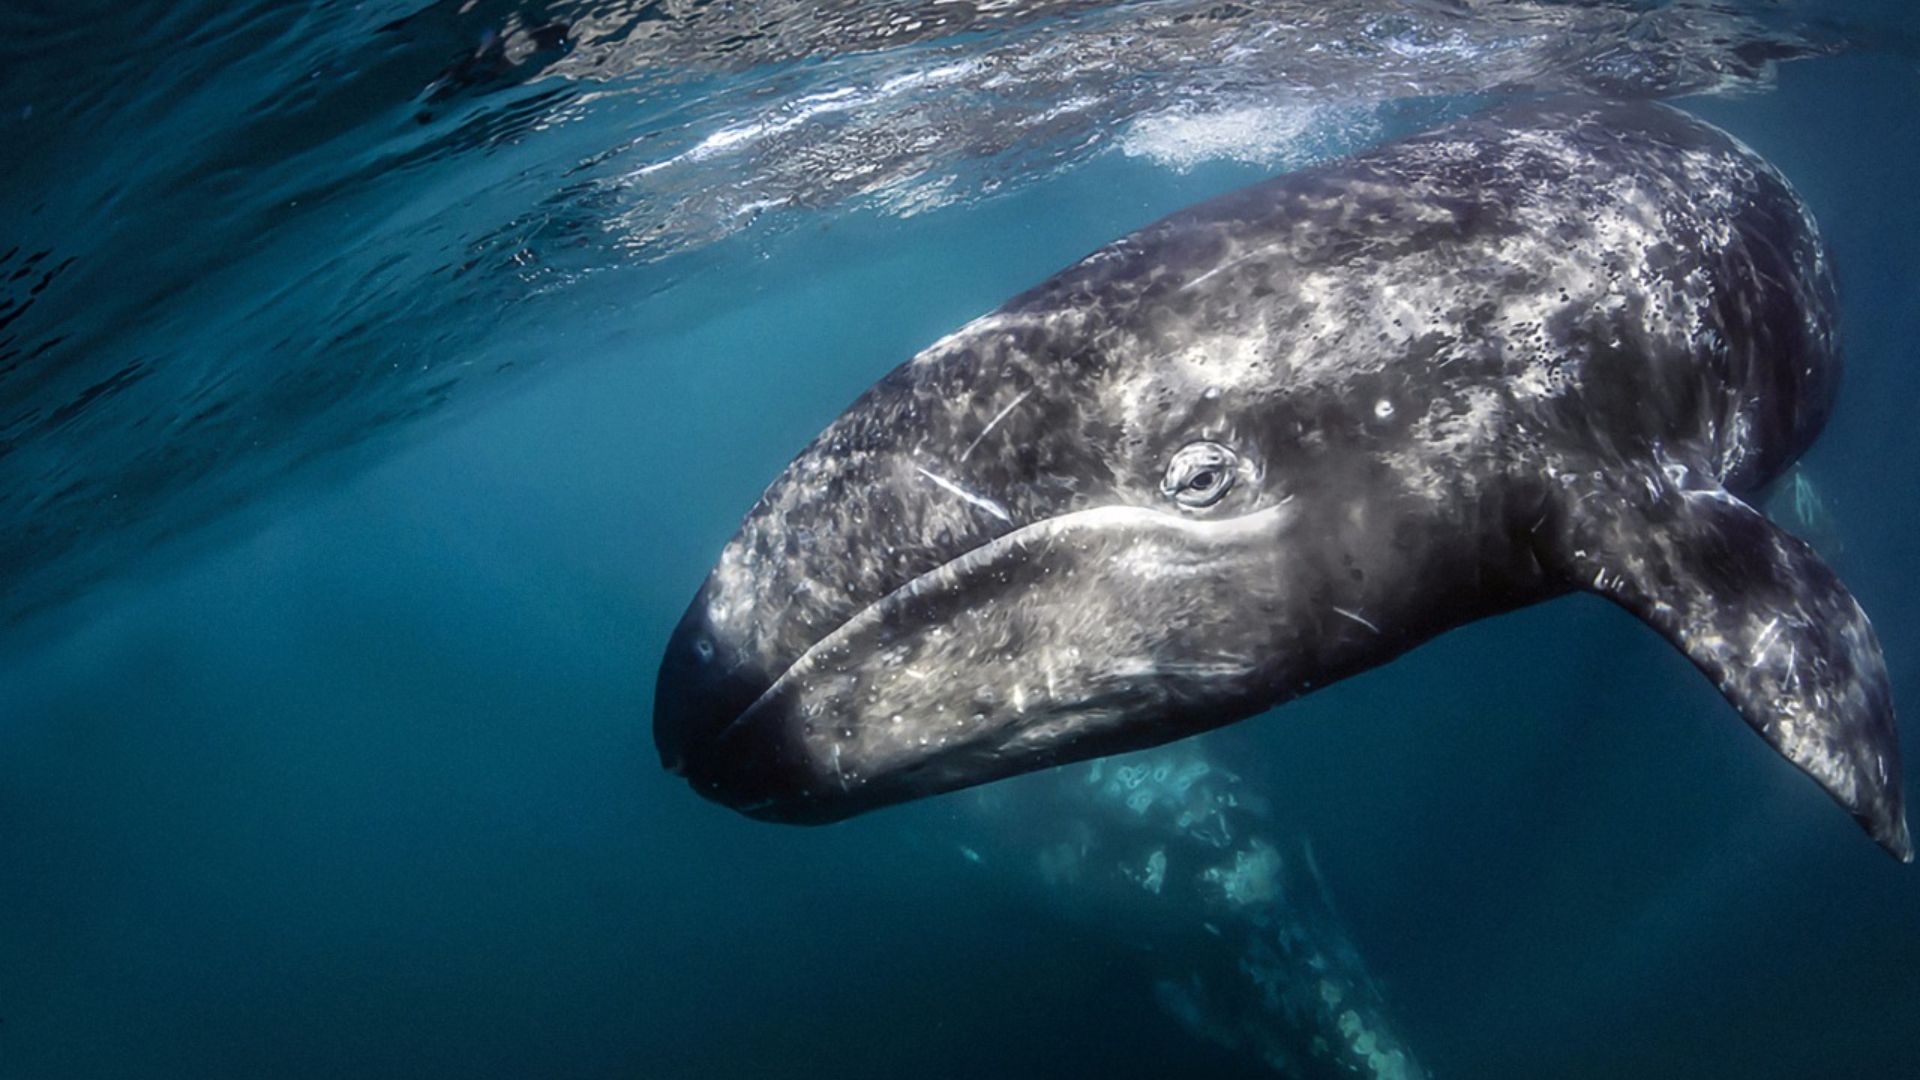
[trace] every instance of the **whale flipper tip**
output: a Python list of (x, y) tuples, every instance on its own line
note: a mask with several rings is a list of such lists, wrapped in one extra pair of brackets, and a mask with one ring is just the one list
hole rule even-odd
[(1559, 504), (1558, 527), (1547, 533), (1538, 552), (1542, 562), (1574, 586), (1607, 596), (1658, 630), (1708, 676), (1762, 738), (1822, 786), (1880, 846), (1902, 862), (1913, 861), (1913, 845), (1905, 818), (1899, 745), (1886, 667), (1877, 637), (1859, 604), (1817, 553), (1735, 496), (1682, 470), (1620, 474), (1589, 470)]
[(1875, 837), (1881, 846), (1903, 864), (1912, 864), (1915, 860), (1914, 848), (1906, 819), (1903, 815), (1895, 821), (1893, 830), (1884, 837)]

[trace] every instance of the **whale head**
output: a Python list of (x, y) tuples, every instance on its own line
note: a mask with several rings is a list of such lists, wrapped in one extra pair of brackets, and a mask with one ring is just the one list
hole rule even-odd
[[(1292, 289), (1274, 289), (1272, 261), (1258, 254), (1270, 199), (1242, 199), (1164, 223), (1113, 245), (929, 348), (873, 386), (784, 470), (747, 516), (673, 634), (656, 686), (655, 731), (662, 760), (706, 795), (762, 819), (814, 822), (1089, 756), (1152, 745), (1239, 719), (1400, 652), (1446, 624), (1486, 613), (1488, 590), (1452, 589), (1448, 583), (1489, 580), (1503, 544), (1479, 538), (1478, 516), (1497, 511), (1497, 409), (1468, 395), (1437, 403), (1394, 374), (1407, 343), (1384, 336), (1334, 345), (1342, 299), (1301, 295), (1320, 285), (1308, 274)], [(1420, 447), (1443, 426), (1459, 468), (1440, 473)]]

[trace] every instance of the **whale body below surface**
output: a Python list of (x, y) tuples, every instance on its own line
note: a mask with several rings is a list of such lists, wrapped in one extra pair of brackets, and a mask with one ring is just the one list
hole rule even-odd
[(1583, 588), (1617, 601), (1687, 654), (1761, 737), (1820, 784), (1891, 854), (1912, 859), (1884, 658), (1865, 614), (1819, 556), (1746, 503), (1814, 440), (1832, 408), (1840, 371), (1831, 268), (1811, 216), (1779, 173), (1727, 135), (1667, 106), (1564, 100), (1519, 104), (1202, 203), (1118, 240), (930, 347), (869, 389), (786, 468), (749, 513), (674, 632), (658, 674), (654, 734), (664, 762), (705, 795), (763, 819), (814, 823), (1076, 759), (1149, 746), (1231, 722), (1386, 661), (1452, 627)]

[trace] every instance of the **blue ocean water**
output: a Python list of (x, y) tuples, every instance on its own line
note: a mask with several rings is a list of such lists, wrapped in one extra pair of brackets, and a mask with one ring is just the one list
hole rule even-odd
[[(1776, 512), (1820, 546), (1876, 620), (1901, 704), (1920, 701), (1920, 605), (1911, 576), (1920, 469), (1910, 438), (1920, 132), (1920, 24), (1904, 4), (1664, 3), (696, 5), (692, 3), (8, 4), (0, 14), (0, 222), (0, 696), (0, 1076), (838, 1077), (1276, 1075), (1245, 1035), (1220, 1037), (1217, 994), (1199, 1020), (1165, 991), (1202, 972), (1275, 1032), (1344, 1038), (1337, 1017), (1264, 1002), (1234, 970), (1282, 971), (1157, 893), (1106, 893), (1047, 869), (1060, 775), (1009, 782), (1005, 802), (946, 796), (816, 830), (761, 825), (701, 801), (659, 769), (648, 728), (654, 667), (675, 618), (758, 491), (849, 399), (915, 350), (1111, 238), (1197, 200), (1523, 92), (1568, 89), (1669, 97), (1761, 150), (1814, 207), (1841, 271), (1848, 370), (1839, 410)], [(1873, 848), (1818, 790), (1745, 733), (1713, 689), (1658, 637), (1602, 601), (1578, 596), (1456, 631), (1393, 664), (1198, 742), (1217, 771), (1229, 763), (1293, 872), (1248, 922), (1252, 942), (1323, 902), (1338, 918), (1299, 923), (1370, 986), (1395, 1041), (1429, 1076), (1899, 1076), (1920, 1051), (1920, 878)]]

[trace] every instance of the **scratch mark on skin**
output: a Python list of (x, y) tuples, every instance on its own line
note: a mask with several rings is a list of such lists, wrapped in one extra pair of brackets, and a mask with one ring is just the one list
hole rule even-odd
[(1365, 627), (1377, 635), (1383, 634), (1381, 629), (1374, 623), (1357, 613), (1338, 606), (1333, 606), (1332, 610), (1340, 615)]
[(1179, 291), (1184, 292), (1194, 289), (1216, 275), (1246, 263), (1282, 250), (1294, 241), (1288, 237), (1247, 250), (1232, 257), (1195, 277), (1181, 286)]
[(953, 482), (921, 466), (915, 465), (916, 471), (937, 485), (974, 506), (1009, 524), (1013, 521), (1007, 511), (997, 502), (971, 493)]
[(1032, 391), (1028, 390), (1023, 392), (994, 416), (968, 445), (959, 457), (959, 461), (965, 461), (973, 451), (1012, 411), (1029, 397)]

